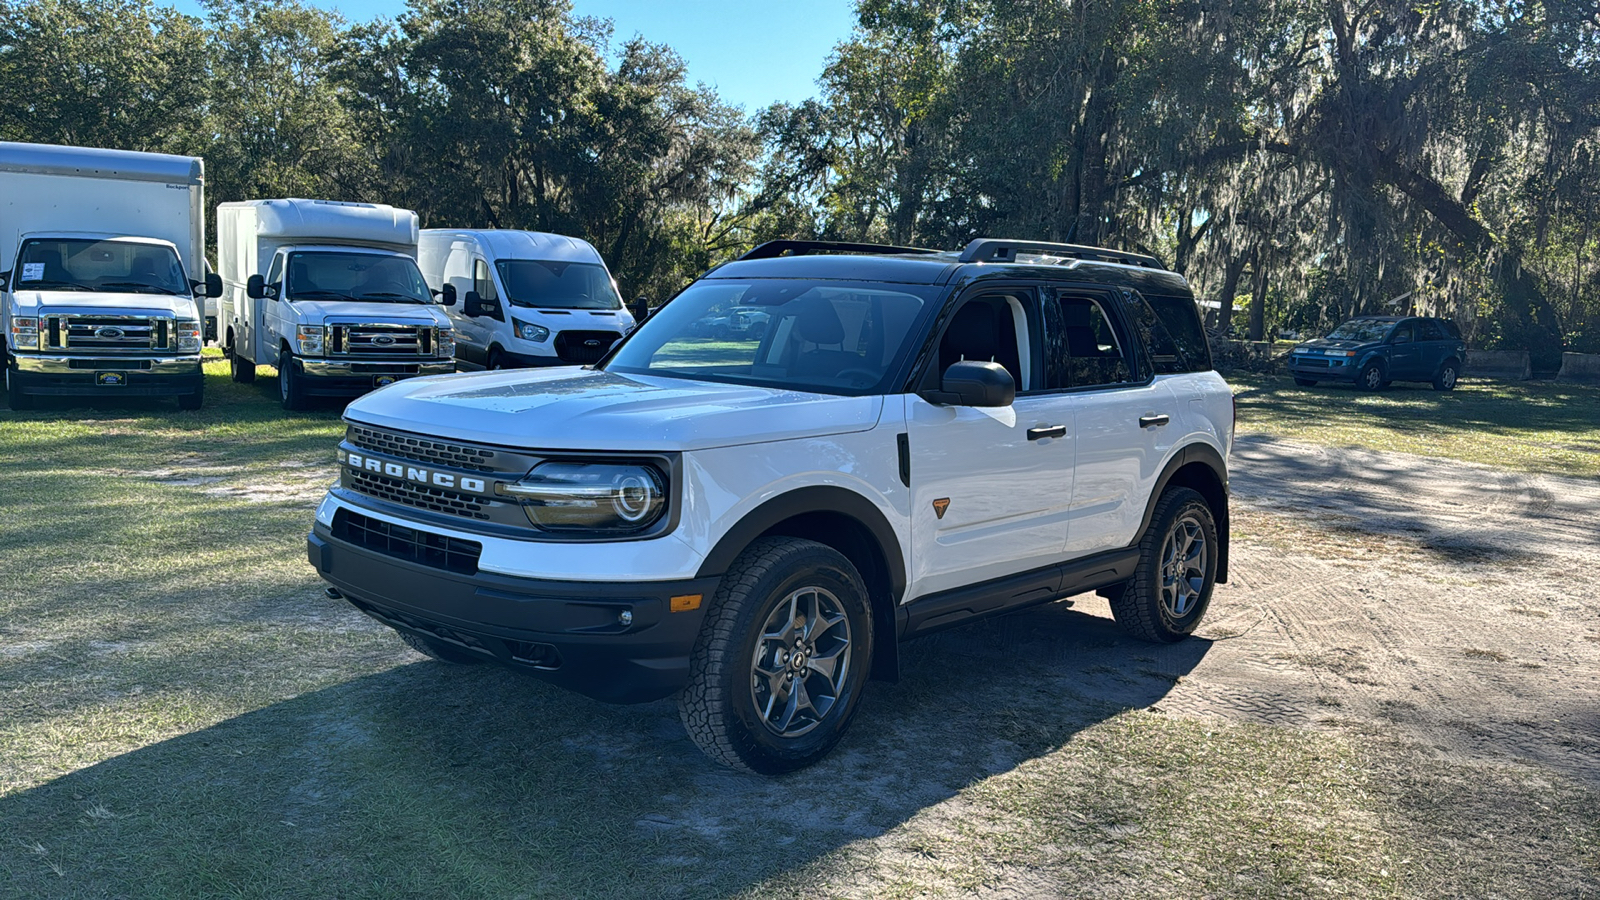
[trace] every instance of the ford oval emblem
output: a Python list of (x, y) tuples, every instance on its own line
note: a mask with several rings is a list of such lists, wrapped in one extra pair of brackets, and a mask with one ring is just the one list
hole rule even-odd
[(590, 348), (597, 348), (600, 346), (600, 342), (597, 340), (591, 339), (584, 342), (584, 346)]
[(97, 329), (94, 333), (96, 337), (107, 339), (118, 339), (125, 336), (123, 329), (113, 326), (105, 326)]
[(373, 338), (373, 343), (380, 346), (388, 346), (392, 345), (397, 341), (394, 337), (387, 335), (380, 335)]

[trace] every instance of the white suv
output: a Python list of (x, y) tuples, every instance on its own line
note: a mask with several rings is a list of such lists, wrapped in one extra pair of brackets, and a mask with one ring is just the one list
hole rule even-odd
[[(309, 559), (337, 591), (427, 655), (450, 662), (498, 661), (603, 700), (631, 703), (678, 694), (682, 719), (697, 745), (723, 763), (769, 774), (800, 768), (824, 756), (845, 731), (869, 678), (896, 678), (898, 641), (990, 615), (1098, 589), (1126, 630), (1152, 641), (1178, 641), (1194, 630), (1228, 567), (1227, 459), (1234, 431), (1231, 391), (1214, 369), (1189, 285), (1148, 256), (1066, 245), (979, 240), (959, 251), (775, 241), (705, 275), (593, 366), (415, 379), (370, 393), (347, 407), (340, 480), (318, 507)], [(706, 324), (754, 307), (767, 315), (759, 334), (712, 333)]]

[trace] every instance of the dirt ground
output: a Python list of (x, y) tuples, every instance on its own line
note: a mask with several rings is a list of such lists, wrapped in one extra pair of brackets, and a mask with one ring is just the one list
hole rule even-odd
[[(1445, 758), (1523, 761), (1600, 785), (1600, 482), (1535, 475), (1435, 458), (1295, 444), (1263, 437), (1240, 439), (1231, 464), (1235, 519), (1231, 583), (1219, 587), (1201, 635), (1216, 643), (1159, 704), (1171, 713), (1233, 720), (1383, 734), (1429, 745)], [(1092, 612), (1098, 597), (1078, 607)]]

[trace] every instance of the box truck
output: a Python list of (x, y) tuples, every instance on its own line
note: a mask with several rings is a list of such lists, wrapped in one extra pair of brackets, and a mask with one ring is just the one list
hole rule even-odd
[(12, 409), (30, 408), (37, 397), (50, 395), (175, 396), (183, 409), (198, 409), (204, 396), (201, 357), (205, 298), (220, 292), (220, 281), (204, 274), (203, 164), (199, 158), (115, 150), (0, 142), (0, 262), (6, 344), (5, 381)]
[(461, 296), (463, 303), (448, 310), (456, 328), (458, 366), (466, 370), (591, 364), (599, 360), (615, 342), (632, 330), (636, 322), (622, 302), (613, 279), (598, 251), (584, 240), (548, 233), (508, 230), (427, 229), (422, 231), (418, 259), (429, 286)]
[[(416, 213), (385, 205), (301, 199), (273, 199), (220, 204), (217, 211), (218, 265), (223, 287), (218, 338), (235, 381), (252, 382), (258, 365), (276, 365), (281, 402), (286, 409), (300, 409), (310, 396), (352, 396), (408, 377), (455, 372), (453, 331), (450, 320), (420, 274), (416, 260), (419, 231)], [(455, 303), (453, 294), (443, 294), (445, 303)]]

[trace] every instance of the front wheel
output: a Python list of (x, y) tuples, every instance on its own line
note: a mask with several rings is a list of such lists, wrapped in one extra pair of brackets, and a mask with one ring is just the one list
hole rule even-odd
[(34, 408), (34, 397), (23, 392), (21, 375), (7, 364), (5, 379), (8, 403), (11, 410), (16, 411), (22, 411)]
[(180, 410), (193, 411), (201, 409), (203, 404), (204, 390), (204, 376), (202, 375), (197, 381), (193, 391), (178, 397), (178, 406)]
[(1362, 389), (1371, 392), (1379, 391), (1388, 384), (1382, 365), (1375, 361), (1369, 363), (1360, 370), (1356, 384)]
[(867, 590), (853, 563), (832, 548), (810, 540), (776, 537), (757, 540), (729, 568), (710, 607), (691, 658), (689, 680), (679, 698), (679, 714), (691, 738), (708, 756), (731, 767), (771, 776), (799, 769), (821, 760), (841, 738), (854, 713), (870, 670), (873, 635)]
[(233, 381), (239, 383), (253, 383), (256, 376), (256, 366), (253, 362), (243, 359), (235, 348), (229, 355), (230, 369), (230, 376)]
[(280, 351), (278, 359), (278, 378), (281, 405), (286, 410), (294, 411), (303, 410), (306, 406), (306, 399), (302, 373), (297, 370), (292, 352), (286, 348)]
[(1113, 616), (1122, 629), (1147, 641), (1172, 643), (1183, 639), (1195, 630), (1208, 607), (1214, 587), (1220, 546), (1214, 516), (1204, 498), (1191, 488), (1171, 488), (1159, 499), (1150, 525), (1140, 542), (1140, 559), (1133, 578), (1118, 590), (1107, 592)]
[(1441, 368), (1433, 381), (1433, 388), (1437, 391), (1451, 391), (1457, 384), (1459, 377), (1459, 371), (1458, 364), (1453, 361), (1447, 361)]

